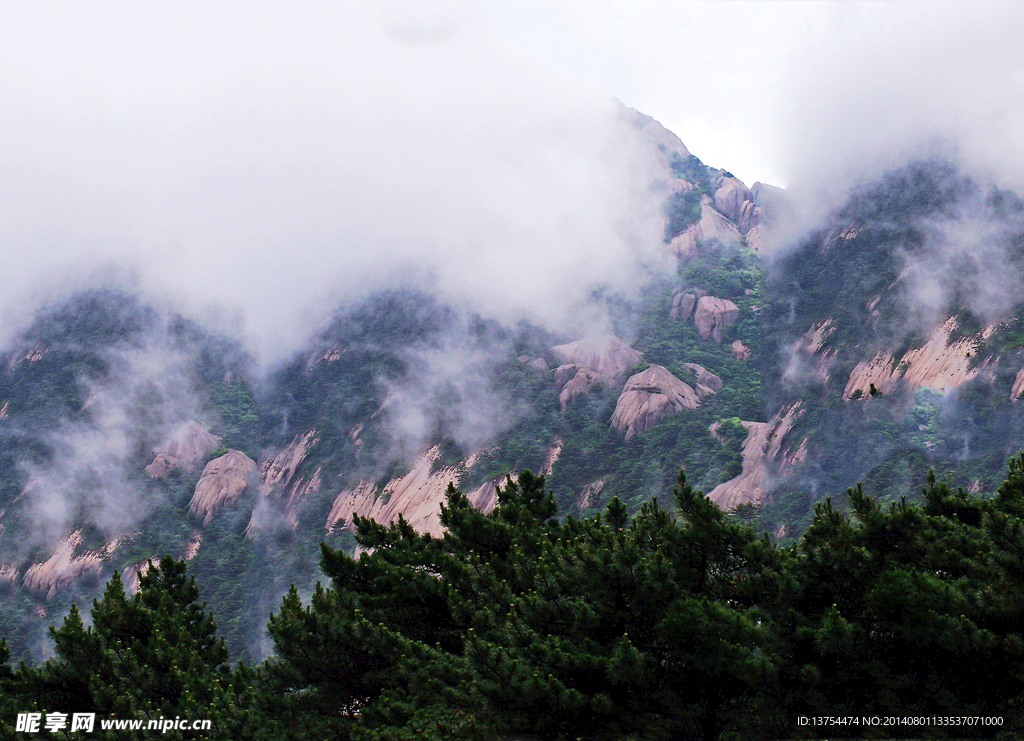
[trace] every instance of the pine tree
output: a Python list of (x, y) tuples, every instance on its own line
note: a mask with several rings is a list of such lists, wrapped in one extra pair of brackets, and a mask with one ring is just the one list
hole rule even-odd
[[(149, 720), (164, 718), (211, 719), (212, 733), (169, 731), (162, 738), (216, 738), (239, 737), (252, 722), (245, 717), (253, 704), (254, 672), (240, 667), (234, 671), (225, 665), (228, 653), (204, 604), (199, 603), (195, 580), (187, 577), (185, 563), (167, 556), (141, 576), (139, 588), (134, 596), (127, 597), (120, 575), (115, 571), (101, 599), (94, 601), (91, 626), (86, 627), (75, 605), (60, 628), (51, 628), (56, 657), (35, 668), (23, 664), (5, 680), (9, 694), (18, 698), (22, 706), (57, 712), (94, 712), (98, 718), (127, 718)], [(101, 732), (97, 724), (96, 738), (131, 737), (131, 731)]]

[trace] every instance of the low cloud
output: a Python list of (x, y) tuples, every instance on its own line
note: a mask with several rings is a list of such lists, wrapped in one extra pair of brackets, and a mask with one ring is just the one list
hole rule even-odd
[(284, 7), (194, 3), (165, 8), (109, 1), (86, 8), (67, 3), (54, 13), (30, 6), (6, 6), (0, 13), (0, 125), (6, 133), (0, 148), (0, 246), (8, 289), (6, 314), (34, 304), (39, 293), (81, 284), (81, 274), (115, 272), (150, 295), (170, 298), (193, 316), (214, 315), (245, 330), (270, 363), (297, 349), (336, 304), (412, 274), (447, 298), (500, 319), (527, 318), (560, 328), (573, 327), (591, 289), (602, 284), (626, 291), (638, 283), (644, 266), (660, 258), (660, 214), (650, 198), (648, 161), (616, 103), (504, 52), (488, 33), (486, 13), (476, 3), (421, 3), (408, 15), (406, 4), (300, 2)]

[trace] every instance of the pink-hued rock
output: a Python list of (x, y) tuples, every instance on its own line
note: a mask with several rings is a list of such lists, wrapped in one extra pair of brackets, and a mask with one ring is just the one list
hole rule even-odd
[[(806, 437), (794, 452), (783, 447), (784, 439), (796, 421), (804, 412), (803, 403), (797, 402), (783, 408), (767, 423), (742, 421), (742, 425), (747, 429), (748, 433), (742, 449), (743, 465), (741, 474), (715, 487), (708, 496), (714, 502), (723, 509), (731, 509), (746, 503), (758, 504), (763, 496), (765, 480), (770, 463), (779, 461), (783, 467), (802, 461), (806, 455)], [(718, 430), (711, 430), (714, 436)]]
[[(47, 599), (51, 599), (58, 590), (69, 585), (79, 579), (88, 575), (97, 576), (101, 570), (104, 553), (85, 553), (75, 556), (74, 551), (82, 543), (81, 530), (71, 532), (58, 546), (53, 554), (47, 561), (30, 565), (23, 578), (23, 585), (31, 591), (44, 593)], [(114, 547), (108, 547), (107, 551), (112, 551)]]
[(740, 241), (740, 233), (736, 226), (714, 208), (710, 199), (705, 196), (706, 202), (702, 203), (700, 220), (685, 231), (673, 238), (668, 245), (669, 250), (678, 257), (682, 257), (695, 254), (698, 250), (700, 242), (714, 239), (723, 244), (730, 244)]
[(761, 212), (761, 208), (755, 204), (752, 200), (746, 200), (740, 208), (739, 217), (737, 223), (740, 233), (747, 236), (751, 230), (760, 225)]
[(739, 222), (742, 207), (745, 202), (752, 201), (751, 193), (741, 181), (734, 177), (723, 177), (720, 186), (715, 190), (714, 201), (716, 210), (734, 222)]
[(697, 303), (698, 295), (692, 292), (675, 294), (669, 316), (670, 319), (684, 321), (690, 317)]
[(626, 440), (652, 427), (663, 418), (679, 412), (683, 409), (696, 409), (700, 404), (698, 392), (658, 364), (652, 366), (628, 379), (618, 400), (611, 422), (612, 426), (624, 435)]
[(172, 470), (194, 471), (206, 456), (219, 447), (221, 438), (211, 433), (196, 421), (192, 420), (179, 426), (168, 440), (154, 450), (154, 458), (144, 471), (154, 478), (163, 478)]
[(986, 335), (962, 337), (950, 343), (949, 338), (956, 325), (955, 316), (935, 329), (927, 342), (922, 347), (909, 350), (897, 361), (889, 351), (879, 350), (874, 357), (857, 364), (851, 374), (843, 393), (843, 399), (849, 399), (859, 390), (862, 397), (869, 397), (870, 385), (874, 384), (877, 390), (886, 393), (894, 389), (898, 380), (902, 378), (905, 386), (910, 390), (923, 387), (946, 391), (976, 377), (985, 364), (972, 366), (971, 358)]
[[(392, 479), (381, 490), (371, 481), (361, 481), (352, 489), (343, 490), (336, 498), (327, 519), (326, 528), (330, 530), (337, 525), (351, 527), (355, 514), (385, 524), (393, 522), (400, 515), (419, 532), (439, 536), (444, 534), (440, 519), (440, 507), (444, 503), (449, 482), (457, 486), (459, 482), (473, 466), (477, 458), (476, 454), (454, 466), (445, 466), (432, 471), (435, 462), (440, 454), (439, 446), (435, 446), (416, 459), (411, 469), (406, 475)], [(488, 512), (495, 506), (497, 485), (504, 482), (500, 480), (487, 482), (466, 494), (471, 503), (483, 512)]]
[(207, 524), (221, 507), (233, 505), (247, 490), (249, 476), (257, 466), (255, 462), (239, 450), (229, 450), (226, 454), (207, 463), (197, 484), (188, 510), (203, 519), (203, 524)]
[(739, 307), (731, 301), (711, 296), (703, 296), (697, 302), (694, 317), (694, 322), (701, 339), (713, 338), (716, 343), (722, 344), (725, 329), (732, 325), (739, 318)]
[(628, 370), (639, 362), (642, 354), (630, 346), (625, 340), (613, 335), (605, 335), (597, 337), (579, 340), (551, 348), (552, 354), (563, 364), (573, 364), (580, 368), (587, 368), (606, 378), (622, 377)]
[(1010, 400), (1017, 400), (1024, 391), (1024, 367), (1017, 374), (1013, 383), (1010, 396)]
[(696, 374), (698, 385), (703, 386), (711, 391), (709, 393), (716, 393), (722, 389), (724, 385), (720, 377), (706, 370), (703, 366), (693, 363), (687, 363), (686, 366)]
[(736, 340), (730, 345), (733, 357), (738, 360), (744, 361), (749, 359), (751, 352), (749, 347), (739, 340)]

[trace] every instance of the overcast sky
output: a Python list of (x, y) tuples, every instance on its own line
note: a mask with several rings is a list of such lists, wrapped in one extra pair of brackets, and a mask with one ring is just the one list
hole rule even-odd
[(749, 184), (759, 180), (786, 186), (798, 197), (828, 201), (853, 179), (923, 147), (959, 152), (971, 166), (1010, 186), (1024, 180), (1022, 4), (855, 2), (485, 2), (473, 0), (254, 3), (226, 2), (143, 3), (99, 1), (87, 3), (1, 3), (0, 20), (0, 256), (6, 288), (0, 300), (0, 339), (14, 331), (40, 298), (101, 280), (127, 281), (200, 315), (238, 326), (271, 360), (297, 347), (337, 301), (396, 279), (417, 277), (500, 318), (530, 317), (563, 329), (578, 324), (587, 292), (600, 283), (627, 290), (643, 267), (660, 260), (660, 227), (643, 190), (643, 155), (624, 136), (611, 97), (658, 118), (706, 163), (730, 169)]

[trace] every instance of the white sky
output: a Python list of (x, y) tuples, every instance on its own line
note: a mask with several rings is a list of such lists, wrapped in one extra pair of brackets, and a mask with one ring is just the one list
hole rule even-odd
[[(492, 34), (536, 63), (607, 92), (661, 121), (707, 164), (728, 168), (749, 185), (758, 180), (785, 186), (803, 174), (800, 152), (828, 141), (832, 157), (861, 158), (860, 147), (905, 146), (908, 139), (934, 134), (956, 139), (964, 126), (997, 127), (1000, 146), (1009, 136), (1020, 146), (1022, 132), (1011, 114), (1019, 111), (1024, 90), (1024, 54), (1019, 43), (1024, 30), (1024, 4), (1017, 2), (809, 1), (733, 0), (661, 0), (558, 2), (523, 0), (489, 3)], [(843, 129), (844, 140), (836, 143), (825, 128)]]
[(296, 1), (285, 3), (96, 0), (89, 3), (0, 2), (0, 340), (9, 335), (43, 297), (111, 276), (122, 276), (200, 316), (222, 316), (246, 329), (269, 360), (297, 347), (338, 301), (409, 275), (427, 276), (440, 291), (501, 319), (530, 318), (560, 329), (580, 324), (580, 306), (596, 284), (626, 290), (637, 281), (639, 267), (661, 258), (659, 217), (642, 187), (642, 157), (627, 141), (608, 101), (612, 96), (660, 120), (706, 163), (731, 170), (749, 185), (758, 180), (786, 186), (795, 197), (829, 203), (849, 182), (922, 147), (956, 149), (972, 167), (1007, 185), (1024, 186), (1023, 3), (677, 2), (658, 0), (565, 2), (461, 0)]

